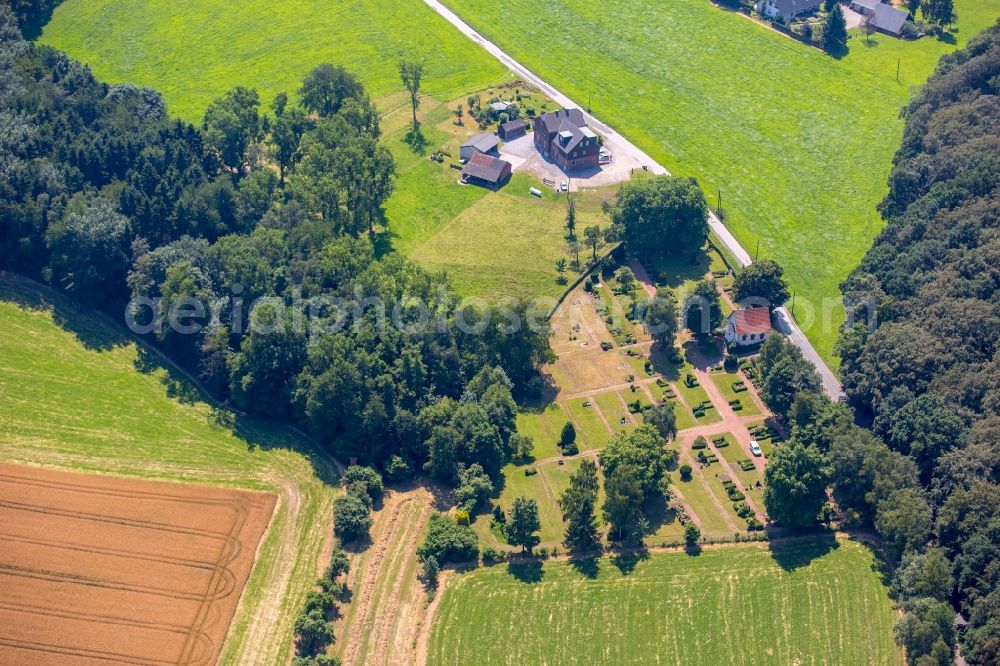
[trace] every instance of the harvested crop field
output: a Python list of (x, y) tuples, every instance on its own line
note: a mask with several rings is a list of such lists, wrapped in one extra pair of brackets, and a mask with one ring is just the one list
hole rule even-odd
[(265, 493), (139, 480), (0, 464), (0, 590), (0, 663), (10, 666), (29, 665), (91, 666), (96, 663), (126, 663), (203, 665), (215, 663), (254, 562), (257, 548), (273, 512), (276, 496)]

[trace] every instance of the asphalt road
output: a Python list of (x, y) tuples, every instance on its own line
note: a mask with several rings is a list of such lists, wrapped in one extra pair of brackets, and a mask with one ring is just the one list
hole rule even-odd
[[(581, 108), (589, 125), (597, 129), (605, 138), (606, 146), (614, 156), (628, 155), (651, 172), (657, 174), (669, 174), (667, 170), (643, 151), (614, 130), (590, 114), (568, 97), (553, 87), (481, 35), (438, 0), (424, 0), (425, 3), (464, 34), (478, 44), (516, 74), (542, 91), (560, 106)], [(802, 351), (803, 355), (815, 365), (822, 379), (824, 390), (835, 400), (842, 400), (845, 395), (837, 377), (818, 353), (795, 322), (785, 307), (776, 309), (777, 329)], [(712, 230), (738, 262), (744, 266), (751, 264), (751, 257), (714, 213), (710, 213), (709, 224)]]

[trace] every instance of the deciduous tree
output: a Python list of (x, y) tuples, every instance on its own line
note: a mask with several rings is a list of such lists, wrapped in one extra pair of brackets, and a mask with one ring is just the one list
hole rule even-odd
[(807, 527), (812, 525), (826, 500), (826, 489), (832, 476), (827, 457), (815, 447), (806, 447), (793, 440), (772, 452), (765, 470), (764, 502), (770, 518), (788, 527)]
[(217, 150), (223, 163), (238, 175), (242, 175), (248, 150), (251, 144), (262, 139), (262, 128), (259, 113), (260, 97), (255, 89), (237, 86), (222, 97), (213, 101), (206, 110), (202, 126), (207, 144)]
[(328, 117), (337, 113), (347, 99), (360, 96), (365, 92), (359, 81), (341, 66), (325, 63), (317, 66), (306, 75), (299, 91), (299, 98), (304, 109), (321, 117)]
[(678, 329), (677, 306), (672, 291), (666, 288), (658, 288), (654, 296), (645, 303), (643, 310), (643, 321), (647, 330), (654, 339), (666, 349), (673, 349), (674, 341)]
[(699, 252), (708, 235), (708, 209), (703, 193), (698, 185), (688, 178), (662, 175), (653, 178), (627, 182), (618, 190), (615, 201), (606, 208), (616, 233), (631, 251), (656, 255), (674, 255)]
[(733, 285), (733, 296), (735, 301), (744, 307), (766, 305), (772, 309), (783, 305), (789, 297), (788, 286), (783, 277), (783, 269), (776, 261), (765, 259), (753, 263), (746, 267), (735, 277)]
[(505, 533), (508, 543), (514, 546), (521, 546), (523, 550), (530, 553), (539, 542), (540, 538), (537, 534), (541, 527), (538, 515), (538, 508), (535, 499), (516, 497), (513, 502), (505, 528)]
[(423, 67), (421, 63), (403, 60), (398, 63), (398, 68), (402, 82), (410, 94), (412, 113), (412, 124), (415, 129), (419, 124), (416, 116), (416, 112), (419, 106), (419, 99), (418, 95), (420, 90)]

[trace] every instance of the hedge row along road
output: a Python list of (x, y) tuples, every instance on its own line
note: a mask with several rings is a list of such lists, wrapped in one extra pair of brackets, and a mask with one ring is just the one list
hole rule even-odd
[[(568, 97), (550, 85), (506, 53), (495, 44), (485, 38), (438, 0), (423, 0), (426, 4), (473, 41), (478, 44), (512, 71), (540, 89), (555, 102), (565, 107), (581, 107)], [(777, 329), (801, 350), (804, 356), (816, 366), (822, 378), (824, 389), (834, 400), (841, 400), (845, 395), (838, 379), (813, 346), (785, 308), (776, 308)], [(627, 139), (581, 108), (589, 125), (596, 128), (604, 135), (612, 154), (619, 156), (625, 155), (643, 165), (649, 171), (655, 174), (668, 174), (668, 170)], [(709, 217), (710, 228), (740, 264), (745, 267), (751, 263), (751, 257), (714, 213), (710, 212)]]

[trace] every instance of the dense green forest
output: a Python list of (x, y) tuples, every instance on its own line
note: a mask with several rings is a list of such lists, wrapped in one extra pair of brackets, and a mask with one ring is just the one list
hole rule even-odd
[(846, 329), (839, 345), (845, 389), (860, 415), (871, 422), (871, 430), (905, 461), (915, 486), (907, 501), (913, 530), (898, 580), (904, 593), (907, 615), (898, 631), (922, 652), (927, 645), (927, 623), (935, 612), (919, 576), (942, 557), (935, 597), (954, 602), (970, 623), (965, 636), (965, 655), (972, 664), (1000, 664), (1000, 518), (995, 511), (1000, 501), (1000, 191), (1000, 25), (972, 40), (965, 50), (943, 57), (935, 74), (904, 112), (907, 128), (889, 180), (890, 192), (879, 206), (887, 225), (860, 265), (841, 287), (857, 325)]
[(526, 305), (474, 309), (461, 306), (442, 276), (431, 275), (388, 248), (381, 209), (393, 186), (393, 158), (380, 143), (379, 117), (363, 88), (351, 74), (336, 66), (322, 65), (308, 75), (294, 105), (282, 94), (271, 109), (261, 110), (256, 91), (238, 87), (211, 105), (200, 128), (169, 119), (158, 92), (128, 85), (109, 86), (95, 80), (87, 67), (50, 48), (24, 41), (11, 13), (0, 10), (0, 266), (32, 275), (84, 302), (123, 318), (199, 377), (214, 394), (241, 409), (298, 424), (340, 455), (379, 466), (398, 479), (427, 468), (443, 481), (455, 482), (463, 465), (477, 464), (494, 476), (508, 457), (515, 413), (513, 394), (540, 390), (537, 366), (549, 353), (545, 327), (507, 326), (527, 314)]
[[(904, 613), (894, 630), (913, 665), (951, 664), (959, 642), (970, 664), (1000, 664), (1000, 515), (1000, 358), (1000, 195), (1000, 25), (971, 40), (966, 49), (944, 57), (933, 77), (905, 110), (906, 131), (890, 177), (890, 192), (879, 206), (887, 225), (860, 265), (841, 286), (851, 315), (839, 341), (843, 380), (850, 404), (833, 404), (817, 393), (818, 379), (796, 349), (778, 337), (767, 341), (757, 363), (762, 376), (762, 396), (792, 424), (792, 440), (773, 454), (766, 470), (765, 502), (771, 517), (786, 525), (809, 525), (824, 505), (828, 485), (848, 521), (876, 530), (894, 595)], [(956, 609), (969, 623), (963, 633), (955, 628)]]

